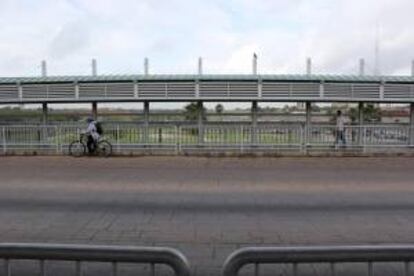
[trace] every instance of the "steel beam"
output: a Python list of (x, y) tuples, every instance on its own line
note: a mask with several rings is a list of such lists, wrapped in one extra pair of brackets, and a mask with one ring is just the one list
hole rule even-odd
[(98, 116), (98, 111), (97, 102), (92, 102), (92, 116), (94, 120), (97, 120)]
[(360, 76), (364, 76), (365, 74), (365, 61), (362, 57), (359, 61), (359, 74)]
[(144, 130), (144, 143), (147, 144), (149, 143), (149, 132), (150, 114), (150, 102), (148, 101), (144, 101), (143, 110), (143, 116), (144, 114), (143, 122), (145, 127)]
[(47, 64), (45, 60), (44, 59), (41, 63), (41, 76), (43, 77), (47, 77)]
[(306, 73), (307, 75), (311, 75), (312, 73), (312, 60), (311, 58), (307, 58), (306, 63)]
[(254, 53), (252, 63), (252, 73), (253, 75), (257, 75), (258, 71), (257, 70), (257, 57), (256, 53)]
[(311, 124), (311, 111), (312, 103), (310, 102), (306, 102), (305, 109), (306, 107), (306, 111), (305, 132), (305, 143), (306, 147), (310, 142), (310, 138)]
[(203, 62), (202, 57), (199, 57), (198, 62), (198, 75), (202, 75), (203, 73)]
[(202, 101), (198, 101), (197, 104), (197, 116), (198, 134), (198, 142), (199, 144), (203, 144), (204, 142), (204, 112), (203, 103)]
[(358, 104), (358, 145), (362, 145), (363, 144), (364, 128), (363, 130), (364, 120), (364, 111), (363, 113), (364, 108), (364, 104), (365, 103), (361, 102), (359, 103)]
[(48, 107), (47, 103), (42, 103), (42, 123), (43, 125), (47, 125), (48, 123)]
[(410, 146), (414, 146), (414, 103), (411, 103), (410, 106), (410, 138), (409, 140)]
[(257, 142), (257, 134), (258, 116), (258, 103), (257, 101), (253, 101), (252, 104), (251, 112), (252, 122), (252, 133), (251, 141), (252, 139), (252, 144), (256, 144)]
[(412, 60), (411, 69), (411, 74), (413, 78), (414, 76), (414, 60)]
[(96, 59), (92, 59), (91, 63), (92, 71), (92, 76), (97, 76), (97, 63)]
[(149, 75), (149, 59), (146, 57), (144, 60), (144, 75), (147, 75), (145, 76)]

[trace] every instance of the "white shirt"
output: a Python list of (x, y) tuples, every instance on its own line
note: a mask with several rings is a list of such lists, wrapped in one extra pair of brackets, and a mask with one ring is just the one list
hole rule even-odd
[(91, 121), (93, 122), (90, 122), (85, 132), (85, 133), (90, 134), (95, 141), (97, 141), (98, 140), (100, 136), (98, 132), (97, 131), (96, 125), (96, 121)]
[(337, 116), (336, 121), (336, 126), (338, 131), (344, 131), (345, 125), (345, 120), (343, 116), (341, 115), (339, 116)]

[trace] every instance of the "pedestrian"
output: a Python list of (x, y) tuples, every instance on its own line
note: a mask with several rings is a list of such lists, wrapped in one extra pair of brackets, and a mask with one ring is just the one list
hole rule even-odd
[(336, 133), (335, 148), (338, 148), (340, 142), (342, 142), (342, 143), (344, 147), (346, 146), (345, 129), (345, 120), (340, 109), (337, 111), (336, 122)]

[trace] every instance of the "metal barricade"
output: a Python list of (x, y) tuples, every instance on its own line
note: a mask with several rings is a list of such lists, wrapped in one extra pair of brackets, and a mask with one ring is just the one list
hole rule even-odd
[(0, 244), (0, 258), (5, 259), (5, 276), (11, 276), (12, 272), (10, 260), (39, 260), (39, 271), (41, 276), (47, 275), (47, 271), (45, 261), (74, 261), (76, 266), (76, 276), (82, 276), (82, 266), (83, 262), (106, 262), (112, 264), (112, 276), (118, 276), (118, 263), (151, 264), (151, 275), (155, 275), (155, 264), (163, 264), (171, 267), (177, 276), (190, 276), (190, 271), (189, 264), (185, 256), (175, 249), (160, 247), (104, 246), (82, 245), (43, 244), (30, 244), (8, 243)]
[(373, 276), (375, 262), (400, 262), (404, 263), (404, 275), (409, 276), (411, 271), (410, 262), (414, 261), (414, 245), (397, 245), (381, 246), (318, 246), (296, 247), (253, 247), (240, 249), (232, 253), (225, 262), (223, 269), (223, 276), (237, 276), (242, 267), (249, 264), (254, 264), (254, 276), (260, 276), (260, 264), (292, 264), (292, 275), (297, 276), (299, 264), (320, 263), (329, 263), (331, 275), (336, 275), (336, 267), (338, 263), (367, 263), (368, 276)]

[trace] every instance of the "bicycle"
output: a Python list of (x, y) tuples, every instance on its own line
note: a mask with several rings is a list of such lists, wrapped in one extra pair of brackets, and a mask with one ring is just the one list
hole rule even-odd
[[(79, 139), (74, 141), (70, 143), (69, 148), (69, 154), (72, 156), (79, 157), (83, 156), (87, 154), (87, 135), (85, 134), (80, 134), (80, 135)], [(95, 150), (91, 154), (99, 156), (107, 157), (111, 155), (112, 153), (112, 144), (108, 141), (104, 139), (99, 139), (97, 143), (96, 144)]]

